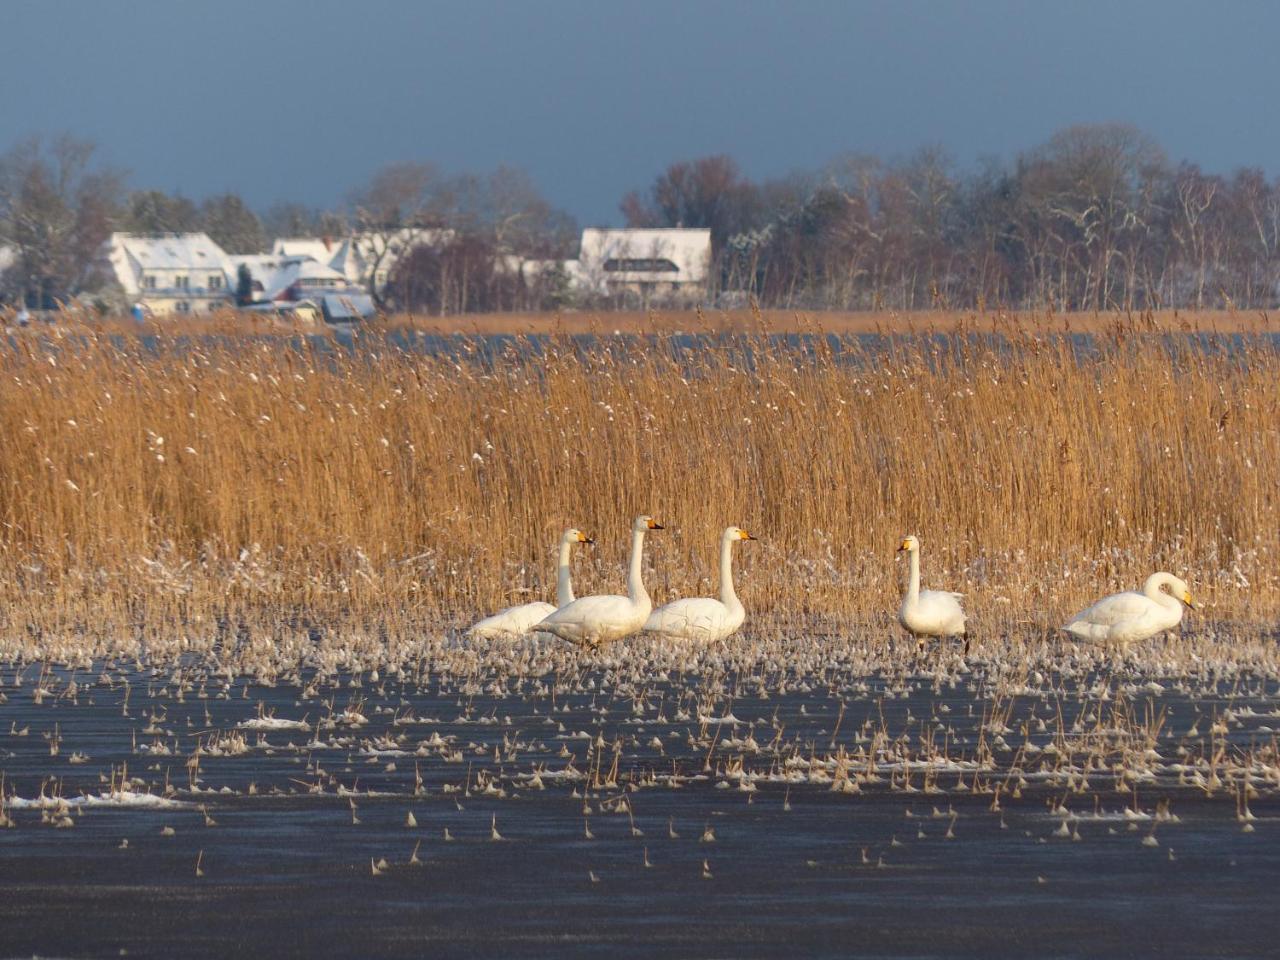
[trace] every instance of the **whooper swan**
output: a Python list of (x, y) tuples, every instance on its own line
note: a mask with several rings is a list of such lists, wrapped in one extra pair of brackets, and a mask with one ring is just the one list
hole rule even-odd
[[(1104, 597), (1072, 618), (1062, 629), (1066, 632), (1082, 639), (1123, 643), (1147, 639), (1177, 626), (1183, 617), (1183, 605), (1195, 609), (1189, 588), (1183, 580), (1167, 572), (1157, 572), (1147, 578), (1140, 592), (1128, 591)], [(1162, 587), (1169, 587), (1169, 593), (1163, 592)]]
[(578, 543), (590, 544), (595, 542), (576, 528), (568, 528), (560, 538), (557, 578), (556, 606), (542, 601), (512, 606), (479, 621), (467, 631), (469, 636), (479, 638), (516, 637), (527, 633), (540, 621), (560, 607), (573, 602), (574, 598), (571, 582), (570, 560), (572, 547)]
[(652, 602), (642, 583), (642, 555), (644, 538), (646, 531), (664, 529), (651, 517), (642, 514), (633, 522), (627, 596), (601, 595), (580, 598), (555, 611), (535, 626), (538, 631), (553, 634), (573, 644), (594, 647), (634, 634), (642, 628), (652, 609)]
[(644, 625), (644, 629), (669, 637), (710, 642), (716, 642), (733, 634), (744, 623), (745, 611), (735, 593), (732, 576), (732, 548), (734, 543), (741, 540), (756, 540), (748, 533), (735, 525), (724, 530), (720, 540), (720, 598), (691, 598), (676, 600), (653, 611)]
[(963, 595), (958, 593), (920, 589), (919, 539), (912, 534), (903, 538), (898, 550), (910, 554), (910, 575), (908, 587), (899, 611), (899, 623), (915, 637), (922, 651), (926, 637), (940, 637), (961, 636), (964, 640), (964, 651), (967, 656), (969, 648), (965, 614), (959, 602)]

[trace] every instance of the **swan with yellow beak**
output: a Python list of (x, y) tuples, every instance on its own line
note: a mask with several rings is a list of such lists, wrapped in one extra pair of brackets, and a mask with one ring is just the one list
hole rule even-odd
[(1062, 629), (1066, 632), (1081, 639), (1122, 643), (1144, 640), (1174, 628), (1181, 622), (1184, 608), (1196, 609), (1189, 587), (1181, 578), (1166, 572), (1157, 572), (1148, 577), (1140, 591), (1127, 591), (1104, 597), (1074, 616)]
[(642, 574), (644, 537), (649, 530), (663, 530), (662, 525), (648, 515), (641, 515), (633, 521), (627, 595), (602, 595), (579, 598), (555, 611), (536, 625), (536, 631), (552, 634), (578, 646), (595, 647), (630, 636), (642, 629), (652, 609), (652, 602), (643, 584)]
[(644, 625), (644, 630), (668, 637), (706, 642), (715, 642), (730, 636), (740, 628), (745, 619), (745, 610), (735, 592), (732, 573), (732, 548), (736, 542), (756, 540), (748, 532), (736, 526), (730, 526), (723, 531), (720, 540), (720, 598), (687, 598), (674, 601), (653, 611)]

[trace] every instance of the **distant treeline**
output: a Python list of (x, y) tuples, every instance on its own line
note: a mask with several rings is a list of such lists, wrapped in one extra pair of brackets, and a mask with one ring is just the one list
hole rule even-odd
[[(626, 194), (619, 206), (628, 226), (708, 227), (712, 232), (714, 265), (707, 303), (731, 304), (752, 299), (767, 307), (822, 309), (976, 307), (1084, 309), (1235, 306), (1261, 308), (1275, 304), (1280, 271), (1280, 183), (1251, 167), (1226, 176), (1207, 173), (1191, 162), (1172, 162), (1152, 139), (1129, 125), (1072, 126), (1008, 162), (993, 161), (962, 171), (941, 149), (929, 148), (897, 162), (864, 155), (844, 156), (819, 170), (758, 182), (746, 178), (729, 156), (714, 156), (672, 164), (646, 189)], [(259, 215), (234, 194), (195, 201), (153, 190), (127, 192), (122, 175), (93, 163), (93, 145), (65, 138), (50, 144), (27, 142), (0, 160), (0, 302), (42, 305), (96, 291), (105, 281), (95, 264), (102, 242), (112, 230), (147, 232), (203, 230), (230, 253), (258, 252), (275, 236), (330, 236), (415, 225), (442, 230), (431, 250), (403, 259), (384, 296), (386, 308), (439, 312), (543, 309), (568, 305), (578, 296), (554, 269), (527, 283), (513, 263), (576, 257), (578, 225), (547, 202), (524, 173), (504, 168), (485, 175), (442, 175), (425, 163), (387, 166), (336, 211), (280, 203)]]

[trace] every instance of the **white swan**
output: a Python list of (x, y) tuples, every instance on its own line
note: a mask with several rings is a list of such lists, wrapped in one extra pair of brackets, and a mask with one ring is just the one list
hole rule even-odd
[(720, 599), (708, 598), (691, 598), (676, 600), (653, 611), (644, 625), (644, 629), (669, 637), (714, 642), (724, 639), (734, 633), (744, 622), (745, 612), (735, 593), (732, 577), (732, 546), (738, 540), (756, 540), (750, 534), (735, 525), (725, 529), (721, 537), (720, 576)]
[(922, 650), (925, 637), (939, 637), (960, 636), (964, 638), (964, 652), (968, 654), (969, 644), (966, 627), (966, 616), (959, 602), (963, 594), (920, 589), (919, 540), (913, 534), (903, 538), (898, 550), (908, 552), (910, 560), (910, 577), (907, 590), (900, 607), (898, 619), (902, 626), (917, 639)]
[(568, 528), (560, 539), (557, 579), (556, 605), (543, 602), (526, 603), (510, 607), (477, 622), (467, 632), (468, 636), (479, 638), (513, 637), (525, 635), (538, 623), (558, 608), (572, 602), (574, 598), (571, 581), (570, 561), (572, 545), (579, 543), (594, 543), (591, 539), (575, 528)]
[[(1183, 580), (1167, 572), (1157, 572), (1148, 577), (1140, 592), (1128, 591), (1104, 597), (1072, 618), (1062, 629), (1066, 632), (1083, 639), (1125, 643), (1153, 637), (1178, 625), (1183, 617), (1183, 605), (1195, 609), (1189, 588)], [(1166, 593), (1160, 588), (1169, 587), (1170, 593)]]
[(642, 514), (633, 522), (627, 596), (601, 595), (580, 598), (557, 610), (536, 625), (538, 631), (553, 634), (573, 644), (594, 647), (634, 634), (642, 628), (652, 609), (652, 602), (642, 583), (642, 556), (644, 536), (647, 531), (664, 528), (651, 517)]

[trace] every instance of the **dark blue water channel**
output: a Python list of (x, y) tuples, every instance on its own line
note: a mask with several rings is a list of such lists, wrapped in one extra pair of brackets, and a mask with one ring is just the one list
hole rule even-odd
[[(836, 366), (858, 366), (903, 360), (963, 364), (971, 357), (1007, 354), (1028, 349), (1028, 341), (1014, 341), (999, 333), (841, 334), (795, 333), (757, 335), (736, 333), (706, 334), (574, 334), (484, 335), (427, 333), (400, 329), (382, 332), (347, 326), (309, 334), (138, 336), (111, 335), (106, 339), (119, 350), (144, 356), (215, 350), (248, 350), (265, 347), (337, 360), (352, 359), (376, 362), (390, 351), (443, 359), (484, 369), (496, 369), (514, 360), (540, 359), (551, 353), (630, 360), (661, 356), (677, 363), (693, 364), (713, 351), (719, 360), (753, 368), (768, 354), (802, 363), (826, 362)], [(1225, 356), (1245, 362), (1259, 351), (1280, 352), (1280, 333), (1255, 334), (1191, 332), (1114, 337), (1085, 334), (1046, 334), (1035, 337), (1042, 347), (1052, 348), (1063, 343), (1078, 360), (1158, 346), (1172, 357)], [(86, 342), (83, 338), (10, 337), (0, 340), (12, 350), (26, 350), (33, 344), (51, 355), (77, 349)]]

